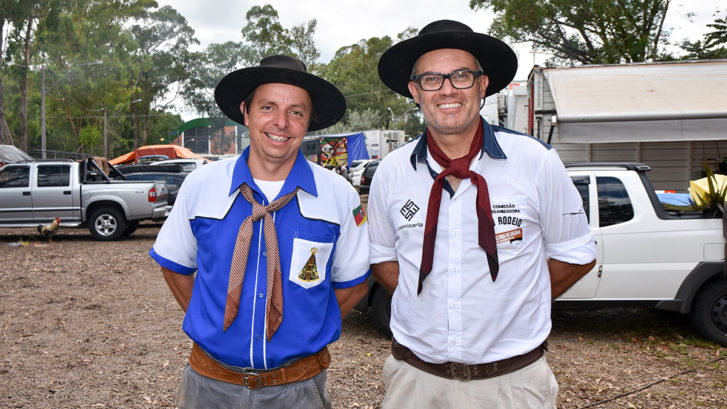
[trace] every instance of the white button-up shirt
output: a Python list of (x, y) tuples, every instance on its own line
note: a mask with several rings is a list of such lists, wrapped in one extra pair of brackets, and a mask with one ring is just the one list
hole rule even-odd
[(470, 169), (482, 175), (487, 181), (495, 229), (500, 270), (495, 282), (491, 278), (485, 252), (478, 244), (478, 226), (475, 206), (477, 189), (469, 179), (462, 180), (455, 193), (446, 183), (441, 202), (432, 271), (424, 281), (421, 294), (417, 296), (417, 289), (428, 200), (434, 178), (442, 169), (429, 154), (424, 136), (392, 152), (382, 161), (372, 182), (368, 203), (372, 264), (397, 260), (400, 272), (398, 286), (393, 296), (390, 327), (396, 340), (428, 362), (438, 363), (450, 361), (471, 364), (486, 363), (522, 354), (534, 349), (546, 339), (551, 329), (551, 292), (547, 258), (575, 264), (586, 264), (596, 258), (595, 245), (582, 208), (582, 201), (556, 152), (536, 139), (483, 123), (483, 153), (473, 160)]

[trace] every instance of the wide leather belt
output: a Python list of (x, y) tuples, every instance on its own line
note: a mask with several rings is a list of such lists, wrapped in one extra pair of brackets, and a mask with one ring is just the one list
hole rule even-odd
[(392, 354), (396, 359), (401, 360), (417, 368), (434, 375), (449, 379), (460, 380), (465, 381), (469, 380), (490, 378), (510, 373), (523, 368), (537, 361), (547, 349), (547, 341), (528, 353), (498, 361), (482, 364), (470, 365), (453, 362), (449, 362), (437, 364), (427, 362), (422, 360), (405, 346), (400, 344), (394, 339), (392, 341)]
[(266, 371), (250, 370), (245, 370), (241, 372), (234, 371), (222, 366), (216, 361), (210, 357), (195, 343), (192, 349), (189, 360), (190, 365), (195, 371), (204, 376), (221, 381), (244, 386), (250, 389), (258, 389), (263, 387), (288, 384), (309, 379), (317, 375), (330, 365), (330, 355), (326, 346), (316, 354), (302, 358), (289, 365)]

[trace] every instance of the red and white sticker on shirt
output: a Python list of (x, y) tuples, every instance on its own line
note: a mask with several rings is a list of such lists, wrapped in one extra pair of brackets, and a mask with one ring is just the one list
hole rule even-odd
[(497, 244), (508, 243), (512, 243), (516, 241), (521, 241), (523, 238), (522, 227), (517, 229), (508, 231), (500, 233), (495, 236)]

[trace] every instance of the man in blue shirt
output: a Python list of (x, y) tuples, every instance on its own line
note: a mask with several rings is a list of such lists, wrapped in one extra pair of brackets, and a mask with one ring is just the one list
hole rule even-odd
[(240, 156), (203, 166), (188, 176), (180, 190), (173, 210), (161, 230), (149, 254), (159, 263), (170, 290), (186, 313), (182, 328), (194, 342), (189, 364), (184, 371), (178, 398), (178, 408), (244, 408), (331, 407), (325, 387), (326, 371), (330, 358), (326, 346), (339, 338), (342, 318), (365, 293), (368, 271), (368, 236), (366, 220), (357, 192), (341, 177), (307, 161), (299, 150), (306, 131), (326, 128), (340, 120), (345, 111), (345, 98), (332, 84), (306, 72), (305, 64), (289, 56), (273, 56), (262, 59), (260, 66), (237, 70), (224, 77), (216, 87), (215, 98), (224, 114), (249, 128), (251, 144)]

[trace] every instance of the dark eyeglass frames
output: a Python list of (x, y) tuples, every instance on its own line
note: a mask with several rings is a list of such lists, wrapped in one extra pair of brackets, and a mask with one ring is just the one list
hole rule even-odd
[(419, 75), (413, 75), (410, 80), (417, 82), (422, 90), (427, 91), (435, 91), (441, 89), (444, 83), (444, 80), (448, 78), (452, 86), (457, 89), (467, 89), (473, 87), (475, 79), (483, 74), (483, 71), (465, 70), (458, 70), (447, 74), (427, 72)]

